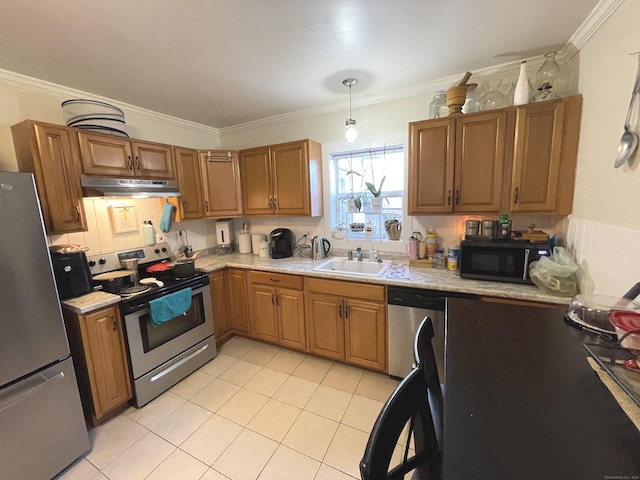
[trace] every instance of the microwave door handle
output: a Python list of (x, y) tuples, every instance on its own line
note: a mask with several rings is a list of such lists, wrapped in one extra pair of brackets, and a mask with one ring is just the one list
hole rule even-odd
[(529, 261), (530, 251), (529, 249), (525, 249), (525, 253), (523, 269), (523, 274), (522, 279), (527, 281), (528, 277), (528, 271)]

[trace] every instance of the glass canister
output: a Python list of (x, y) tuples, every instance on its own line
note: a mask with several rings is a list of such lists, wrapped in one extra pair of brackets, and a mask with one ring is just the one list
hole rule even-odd
[(434, 268), (439, 269), (445, 269), (445, 266), (446, 262), (444, 253), (443, 249), (436, 249), (435, 252), (435, 257)]
[(430, 119), (446, 117), (448, 114), (448, 109), (446, 105), (446, 91), (442, 90), (437, 90), (434, 95), (429, 106), (429, 117)]

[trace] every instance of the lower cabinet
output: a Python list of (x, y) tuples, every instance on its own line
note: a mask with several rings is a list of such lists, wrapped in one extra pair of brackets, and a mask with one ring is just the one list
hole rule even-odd
[(132, 394), (129, 370), (124, 340), (122, 319), (117, 304), (85, 314), (78, 314), (64, 309), (64, 316), (70, 347), (79, 384), (85, 415), (92, 425), (98, 424), (125, 408)]
[(221, 270), (209, 274), (210, 288), (214, 329), (216, 344), (221, 344), (233, 333), (231, 325), (227, 302), (227, 270)]
[(253, 336), (258, 339), (269, 341), (293, 349), (306, 350), (303, 280), (301, 276), (263, 272), (249, 271), (250, 293), (250, 314)]
[(305, 280), (307, 336), (308, 351), (314, 354), (383, 372), (387, 372), (387, 345), (386, 290), (384, 286), (311, 278)]
[(230, 325), (233, 330), (237, 332), (251, 334), (251, 327), (249, 319), (248, 299), (249, 299), (247, 288), (247, 272), (242, 269), (231, 268), (226, 271), (227, 287), (227, 301)]

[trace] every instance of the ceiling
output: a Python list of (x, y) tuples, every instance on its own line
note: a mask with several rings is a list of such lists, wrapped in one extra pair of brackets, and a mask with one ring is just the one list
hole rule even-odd
[(348, 102), (348, 90), (341, 81), (349, 76), (359, 79), (351, 95), (381, 95), (388, 91), (542, 54), (546, 51), (563, 47), (596, 6), (598, 0), (384, 0), (1, 0), (0, 5), (0, 68), (217, 128), (226, 127), (331, 104)]

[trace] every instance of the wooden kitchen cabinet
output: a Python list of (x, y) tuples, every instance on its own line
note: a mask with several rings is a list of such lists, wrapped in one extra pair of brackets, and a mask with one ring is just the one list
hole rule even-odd
[(245, 215), (280, 215), (319, 216), (323, 214), (322, 188), (322, 153), (320, 144), (310, 140), (298, 141), (240, 151), (240, 168), (242, 183), (242, 193)]
[(252, 271), (249, 273), (250, 287), (250, 314), (253, 337), (294, 349), (305, 350), (306, 345), (305, 328), (305, 312), (304, 303), (303, 280), (301, 276)]
[(387, 338), (386, 293), (385, 287), (381, 286), (312, 278), (305, 280), (305, 292), (307, 296), (306, 311), (308, 352), (382, 372), (387, 372)]
[(224, 343), (228, 337), (232, 336), (232, 327), (228, 307), (227, 270), (219, 270), (209, 274), (211, 299), (213, 314), (214, 331), (217, 345)]
[(244, 269), (229, 268), (226, 272), (228, 314), (233, 331), (239, 333), (251, 334), (251, 327), (249, 319), (249, 310), (248, 308), (249, 298), (247, 282), (247, 273)]
[(224, 151), (200, 151), (200, 169), (202, 173), (202, 187), (204, 199), (204, 216), (209, 217), (222, 217), (239, 216), (243, 214), (242, 198), (238, 152)]
[(107, 135), (85, 131), (78, 131), (78, 136), (84, 173), (87, 175), (119, 177), (135, 177), (153, 179), (175, 179), (173, 163), (172, 149), (170, 145), (128, 139), (111, 135)]
[(27, 120), (11, 127), (19, 171), (34, 174), (37, 189), (47, 234), (63, 234), (82, 231), (87, 231), (87, 226), (80, 181), (81, 165), (77, 136), (75, 130), (67, 127)]
[(180, 212), (180, 218), (184, 220), (191, 219), (200, 219), (204, 217), (203, 186), (200, 165), (199, 154), (197, 150), (179, 147), (173, 147), (173, 153), (175, 160), (177, 179), (181, 195), (178, 200)]
[(505, 108), (493, 111), (409, 123), (409, 163), (408, 214), (413, 215), (440, 213), (497, 213), (501, 211), (507, 128), (507, 112)]
[(570, 213), (572, 206), (582, 103), (582, 97), (578, 95), (553, 101), (527, 104), (516, 108), (515, 133), (509, 209), (513, 213), (539, 212), (566, 215)]
[(64, 309), (65, 323), (80, 389), (85, 415), (94, 426), (126, 408), (128, 400), (132, 398), (132, 392), (123, 331), (123, 326), (118, 306), (114, 305), (86, 314), (78, 314)]

